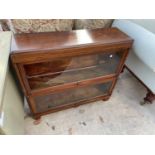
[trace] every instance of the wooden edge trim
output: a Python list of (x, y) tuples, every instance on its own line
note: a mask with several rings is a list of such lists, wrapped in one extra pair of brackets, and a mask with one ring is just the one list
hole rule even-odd
[[(130, 48), (131, 45), (127, 44), (123, 45), (118, 44), (117, 46), (115, 45), (108, 47), (98, 46), (95, 48), (92, 47), (90, 51), (90, 46), (88, 49), (87, 47), (83, 48), (67, 49), (69, 50), (64, 49), (56, 50), (52, 52), (48, 50), (49, 51), (34, 52), (16, 53), (12, 53), (11, 56), (13, 62), (16, 63), (23, 63), (27, 64), (37, 62), (42, 62), (57, 58), (64, 57), (64, 52), (67, 51), (65, 54), (65, 56), (69, 57), (70, 56), (78, 56), (82, 54), (77, 51), (82, 50), (86, 51), (81, 55), (95, 54), (98, 53), (103, 53), (110, 50), (118, 51), (119, 50), (126, 49)], [(37, 58), (36, 56), (37, 53)]]
[(66, 90), (75, 88), (75, 86), (79, 88), (80, 87), (84, 87), (90, 85), (98, 84), (103, 83), (110, 81), (111, 81), (117, 76), (114, 74), (109, 76), (104, 76), (91, 79), (84, 80), (75, 82), (69, 83), (59, 86), (60, 85), (56, 86), (50, 87), (44, 89), (36, 90), (32, 90), (30, 93), (30, 95), (35, 96), (49, 94), (60, 92), (63, 90)]

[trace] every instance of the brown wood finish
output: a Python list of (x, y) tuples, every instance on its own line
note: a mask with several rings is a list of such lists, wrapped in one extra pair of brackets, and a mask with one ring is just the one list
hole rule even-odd
[(145, 98), (144, 99), (145, 102), (153, 103), (153, 102), (155, 99), (155, 94), (152, 93), (152, 92), (148, 90), (148, 91)]
[(107, 100), (111, 95), (117, 80), (117, 78), (122, 69), (125, 60), (132, 45), (133, 40), (117, 28), (110, 28), (108, 29), (84, 30), (79, 30), (68, 32), (58, 32), (31, 34), (18, 34), (13, 36), (11, 50), (12, 50), (11, 59), (17, 73), (21, 86), (22, 84), (23, 91), (28, 100), (30, 108), (34, 117), (37, 118), (45, 114), (72, 107), (98, 100)]
[(122, 45), (123, 43), (123, 46), (127, 44), (127, 46), (132, 43), (132, 39), (130, 38), (125, 34), (118, 29), (116, 28), (110, 28), (106, 29), (100, 28), (102, 29), (86, 30), (77, 30), (69, 32), (55, 32), (49, 33), (49, 32), (33, 34), (18, 34), (14, 35), (12, 42), (11, 51), (16, 52), (14, 53), (19, 53), (35, 51), (43, 51), (52, 50), (54, 51), (58, 49), (67, 49), (83, 47), (94, 46), (103, 45), (104, 47), (107, 45), (111, 46), (112, 45)]
[(31, 91), (31, 95), (33, 96), (42, 95), (49, 93), (51, 94), (54, 93), (63, 91), (65, 89), (72, 89), (76, 87), (83, 87), (89, 85), (101, 83), (106, 82), (110, 80), (112, 80), (116, 78), (116, 76), (107, 76), (103, 77), (97, 77), (92, 79), (80, 81), (73, 82), (68, 84), (65, 84), (58, 86), (49, 87), (41, 90), (42, 89), (36, 90)]

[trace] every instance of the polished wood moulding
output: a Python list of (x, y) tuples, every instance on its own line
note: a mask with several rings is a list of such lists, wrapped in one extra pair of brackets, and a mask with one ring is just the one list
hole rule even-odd
[(31, 34), (17, 34), (13, 36), (11, 49), (12, 51), (11, 60), (16, 72), (24, 94), (26, 97), (33, 115), (36, 119), (45, 114), (76, 106), (98, 100), (107, 100), (111, 95), (120, 72), (123, 66), (129, 50), (132, 46), (133, 40), (128, 36), (116, 28), (110, 28), (106, 29), (84, 30), (77, 30), (69, 32), (54, 32)]

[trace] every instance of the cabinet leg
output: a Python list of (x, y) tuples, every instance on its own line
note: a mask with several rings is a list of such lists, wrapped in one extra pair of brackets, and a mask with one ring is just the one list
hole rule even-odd
[(121, 71), (121, 73), (123, 73), (125, 69), (125, 65), (124, 65)]
[(106, 101), (109, 100), (110, 96), (103, 98), (102, 101)]
[(33, 123), (35, 125), (37, 125), (41, 123), (41, 116), (34, 116), (34, 120), (35, 119)]
[(150, 91), (148, 89), (148, 94), (147, 92), (145, 99), (144, 97), (144, 102), (151, 103), (149, 104), (153, 103), (154, 99), (155, 101), (155, 94), (154, 94)]

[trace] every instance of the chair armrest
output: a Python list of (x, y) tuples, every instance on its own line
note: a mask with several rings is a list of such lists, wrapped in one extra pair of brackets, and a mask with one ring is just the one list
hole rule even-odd
[(121, 30), (127, 34), (132, 38), (134, 39), (134, 41), (133, 45), (132, 50), (149, 68), (155, 72), (155, 34), (144, 28), (143, 27), (128, 20), (115, 20), (112, 25), (112, 27), (117, 27)]
[(0, 24), (0, 32), (3, 31), (1, 23)]
[(10, 50), (11, 38), (11, 34), (13, 33), (9, 32), (0, 32), (0, 113), (1, 113), (3, 98), (4, 91), (5, 87), (6, 75), (8, 66), (8, 62)]

